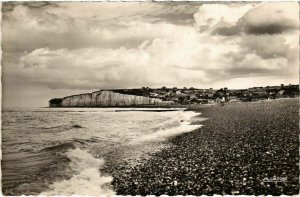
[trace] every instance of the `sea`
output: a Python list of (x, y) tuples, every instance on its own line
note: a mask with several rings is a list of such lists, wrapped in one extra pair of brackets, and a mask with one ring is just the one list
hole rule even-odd
[[(108, 173), (109, 169), (124, 162), (128, 165), (134, 166), (145, 162), (154, 153), (168, 146), (168, 139), (174, 136), (189, 132), (201, 127), (201, 124), (190, 124), (201, 119), (200, 113), (181, 109), (125, 108), (10, 108), (2, 110), (2, 190), (4, 195), (40, 195), (112, 195), (116, 194), (110, 184), (113, 179), (113, 175)], [(102, 169), (107, 169), (104, 173)]]

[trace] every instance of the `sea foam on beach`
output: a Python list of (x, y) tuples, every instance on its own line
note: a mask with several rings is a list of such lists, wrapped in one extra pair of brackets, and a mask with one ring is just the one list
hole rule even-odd
[(141, 136), (142, 137), (132, 140), (131, 144), (143, 143), (147, 142), (156, 141), (154, 142), (163, 141), (171, 137), (184, 133), (190, 132), (196, 129), (201, 127), (203, 125), (192, 125), (191, 122), (192, 118), (196, 117), (197, 116), (201, 114), (191, 111), (185, 111), (181, 113), (179, 113), (173, 117), (169, 120), (162, 123), (158, 125), (159, 129), (149, 134)]

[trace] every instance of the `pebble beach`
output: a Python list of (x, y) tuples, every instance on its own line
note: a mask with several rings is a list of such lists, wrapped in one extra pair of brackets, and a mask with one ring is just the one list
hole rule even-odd
[(208, 118), (201, 123), (202, 127), (192, 132), (183, 134), (169, 139), (167, 147), (161, 151), (154, 154), (145, 162), (134, 167), (129, 167), (125, 165), (114, 172), (113, 186), (118, 195), (203, 195), (224, 194), (237, 195), (294, 195), (299, 194), (299, 99), (281, 99), (271, 101), (244, 103), (226, 103), (225, 106), (218, 105), (190, 107), (189, 110), (201, 112), (201, 117)]

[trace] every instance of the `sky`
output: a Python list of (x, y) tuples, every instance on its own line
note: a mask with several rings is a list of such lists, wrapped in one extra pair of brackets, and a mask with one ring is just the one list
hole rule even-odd
[(170, 87), (221, 88), (226, 87), (234, 89), (261, 86), (287, 84), (299, 84), (299, 6), (297, 2), (229, 3), (171, 2), (167, 3), (147, 2), (46, 2), (17, 3), (7, 2), (2, 4), (2, 69), (3, 107), (34, 107), (47, 106), (50, 98), (58, 98), (74, 94), (90, 92), (101, 89), (149, 87), (154, 88), (165, 86)]

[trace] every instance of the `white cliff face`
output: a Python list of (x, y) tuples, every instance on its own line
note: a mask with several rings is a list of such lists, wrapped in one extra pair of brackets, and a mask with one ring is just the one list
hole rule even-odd
[(152, 105), (168, 105), (169, 103), (156, 98), (152, 98), (148, 97), (131, 95), (116, 93), (112, 91), (98, 91), (96, 92), (71, 96), (63, 98), (62, 105), (62, 107), (103, 107), (107, 106), (108, 107), (127, 106), (131, 106)]

